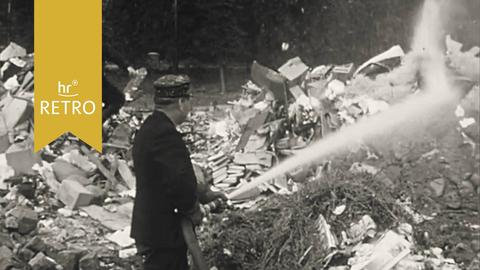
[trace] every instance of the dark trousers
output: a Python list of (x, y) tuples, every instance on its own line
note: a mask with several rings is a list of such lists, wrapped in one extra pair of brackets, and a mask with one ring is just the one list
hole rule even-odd
[(104, 104), (102, 111), (102, 122), (104, 122), (108, 119), (113, 115), (119, 112), (119, 111), (125, 103), (125, 96), (122, 91), (117, 88), (108, 81), (104, 75), (102, 81), (102, 101)]
[(144, 259), (143, 264), (143, 270), (188, 270), (187, 246), (176, 248), (151, 248), (137, 243), (136, 245), (139, 254), (143, 256)]

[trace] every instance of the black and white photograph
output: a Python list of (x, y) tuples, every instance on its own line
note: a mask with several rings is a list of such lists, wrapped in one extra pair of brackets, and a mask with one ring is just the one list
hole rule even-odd
[[(101, 0), (102, 10), (102, 75), (102, 148), (100, 152), (68, 131), (39, 151), (34, 151), (35, 71), (34, 10), (42, 1), (26, 0), (0, 0), (0, 270), (419, 270), (480, 270), (480, 0), (115, 0)], [(72, 54), (90, 56), (86, 52), (72, 50)]]

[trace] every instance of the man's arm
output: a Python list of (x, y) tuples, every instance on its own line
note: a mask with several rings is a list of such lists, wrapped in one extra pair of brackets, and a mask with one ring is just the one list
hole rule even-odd
[(196, 179), (192, 167), (188, 152), (180, 136), (176, 136), (176, 134), (166, 134), (158, 139), (152, 147), (154, 154), (154, 160), (159, 174), (163, 175), (165, 181), (166, 193), (171, 199), (175, 208), (181, 213), (188, 215), (194, 210), (198, 203), (197, 193), (196, 195), (197, 186)]
[(213, 178), (211, 170), (204, 170), (198, 165), (193, 166), (197, 182), (197, 193), (198, 199), (201, 204), (207, 204), (217, 199), (221, 199), (227, 202), (228, 198), (223, 192), (218, 192), (212, 191), (209, 183), (213, 182)]

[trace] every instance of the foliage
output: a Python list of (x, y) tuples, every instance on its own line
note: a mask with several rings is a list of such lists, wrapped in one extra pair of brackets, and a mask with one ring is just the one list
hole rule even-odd
[[(310, 65), (328, 62), (362, 61), (394, 44), (407, 45), (412, 27), (410, 21), (404, 19), (413, 17), (420, 1), (410, 0), (362, 1), (354, 0), (281, 0), (277, 1), (257, 0), (196, 0), (190, 1), (178, 0), (178, 23), (179, 33), (178, 42), (175, 42), (173, 0), (166, 1), (142, 0), (110, 0), (107, 21), (113, 28), (116, 42), (128, 48), (134, 56), (143, 55), (149, 51), (157, 51), (165, 58), (170, 59), (176, 45), (182, 59), (193, 59), (204, 63), (235, 62), (249, 62), (256, 59), (263, 63), (274, 66), (280, 65), (288, 58), (299, 55)], [(281, 51), (281, 45), (284, 41), (290, 45), (288, 51)]]
[[(102, 0), (104, 7), (104, 41), (112, 43), (130, 58), (139, 62), (144, 61), (145, 54), (151, 51), (159, 52), (162, 59), (172, 59), (177, 48), (181, 60), (194, 60), (204, 63), (216, 64), (224, 62), (231, 63), (250, 63), (255, 59), (268, 66), (277, 67), (291, 57), (299, 56), (310, 66), (329, 63), (336, 63), (340, 64), (352, 61), (358, 64), (396, 44), (408, 49), (418, 11), (423, 1), (419, 0), (381, 0), (373, 1), (349, 0), (178, 0), (178, 41), (175, 40), (174, 0)], [(10, 41), (16, 41), (23, 46), (33, 50), (33, 0), (18, 1), (6, 0), (0, 2), (0, 41), (3, 46)], [(452, 23), (448, 25), (446, 30), (469, 47), (480, 44), (480, 36), (471, 34), (480, 26), (480, 2), (467, 0), (445, 0), (453, 3), (452, 8), (448, 11), (452, 17)], [(281, 45), (284, 41), (290, 45), (288, 51), (281, 51)], [(11, 2), (11, 14), (7, 14), (7, 4)]]

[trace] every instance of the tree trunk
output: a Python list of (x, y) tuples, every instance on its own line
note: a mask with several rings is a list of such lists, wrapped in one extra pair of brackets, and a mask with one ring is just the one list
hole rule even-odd
[(7, 10), (7, 40), (9, 44), (14, 39), (13, 36), (13, 31), (14, 27), (13, 22), (14, 22), (13, 17), (14, 16), (12, 12), (12, 4), (11, 0), (8, 1)]
[(222, 60), (220, 67), (220, 76), (221, 90), (221, 94), (224, 95), (226, 91), (225, 76), (224, 71), (225, 73), (225, 65)]
[(174, 16), (174, 46), (173, 67), (173, 71), (176, 75), (178, 73), (179, 67), (178, 47), (178, 1), (176, 0), (174, 0), (173, 6)]

